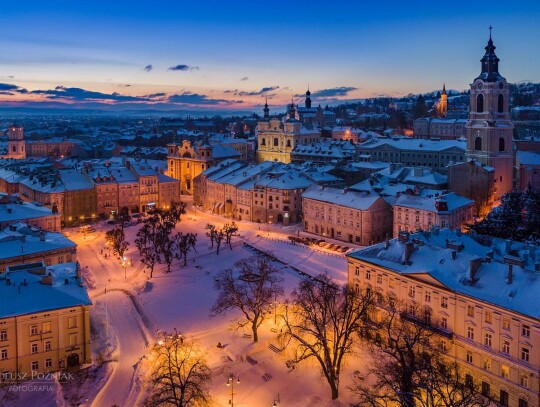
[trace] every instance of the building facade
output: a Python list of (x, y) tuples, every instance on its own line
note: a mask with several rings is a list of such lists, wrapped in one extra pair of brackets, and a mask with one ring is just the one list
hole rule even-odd
[[(74, 368), (82, 364), (91, 363), (90, 328), (90, 309), (91, 303), (75, 263), (67, 263), (59, 267), (46, 267), (41, 263), (10, 267), (9, 271), (0, 276), (0, 294), (9, 304), (0, 307), (0, 370), (3, 380), (10, 382), (17, 382), (31, 379), (36, 373), (53, 372), (61, 369)], [(17, 291), (14, 286), (20, 287)]]
[[(484, 395), (500, 405), (514, 407), (539, 406), (540, 378), (540, 320), (536, 281), (531, 281), (528, 276), (538, 272), (539, 248), (480, 236), (468, 236), (449, 229), (435, 229), (409, 236), (406, 232), (398, 238), (348, 254), (348, 282), (354, 287), (376, 290), (386, 298), (394, 298), (406, 305), (409, 320), (415, 321), (420, 315), (430, 315), (429, 322), (443, 343), (448, 356), (457, 361), (464, 375), (469, 375)], [(427, 323), (423, 316), (420, 323)]]
[(302, 195), (303, 223), (305, 231), (329, 238), (360, 245), (367, 245), (381, 241), (387, 236), (391, 234), (392, 228), (392, 208), (382, 197), (353, 191), (314, 185), (307, 189)]
[(429, 230), (434, 226), (445, 228), (461, 228), (473, 221), (473, 208), (474, 202), (471, 200), (453, 193), (434, 196), (419, 196), (407, 194), (401, 194), (394, 203), (394, 221), (393, 234), (395, 238), (401, 231), (412, 232), (423, 230)]
[(8, 151), (5, 157), (6, 158), (22, 159), (26, 158), (26, 145), (24, 137), (24, 130), (21, 126), (11, 125), (8, 130)]

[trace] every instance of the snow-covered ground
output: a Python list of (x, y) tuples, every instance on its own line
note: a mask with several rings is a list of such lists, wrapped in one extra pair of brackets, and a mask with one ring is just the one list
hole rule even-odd
[[(235, 314), (210, 319), (209, 311), (217, 296), (213, 286), (213, 277), (219, 270), (233, 266), (235, 261), (254, 254), (252, 247), (272, 253), (280, 261), (275, 265), (283, 270), (287, 297), (298, 283), (300, 277), (293, 267), (309, 274), (327, 273), (341, 283), (346, 281), (347, 262), (344, 255), (288, 243), (286, 236), (297, 234), (299, 226), (284, 227), (239, 222), (239, 237), (233, 238), (233, 250), (223, 244), (219, 256), (210, 247), (210, 243), (204, 232), (204, 227), (208, 222), (220, 227), (227, 219), (201, 212), (188, 205), (188, 212), (177, 226), (177, 231), (198, 233), (197, 253), (190, 253), (188, 266), (183, 268), (175, 265), (173, 273), (163, 274), (159, 266), (152, 279), (148, 280), (132, 243), (126, 255), (133, 264), (124, 269), (118, 261), (111, 256), (105, 257), (104, 234), (111, 226), (103, 223), (96, 227), (97, 232), (84, 235), (75, 229), (66, 232), (78, 245), (78, 256), (93, 303), (92, 325), (98, 331), (93, 340), (96, 361), (110, 361), (102, 371), (109, 376), (98, 378), (103, 384), (100, 390), (81, 396), (80, 405), (105, 406), (136, 406), (145, 398), (142, 390), (147, 357), (159, 331), (173, 332), (175, 328), (186, 336), (195, 339), (206, 352), (213, 374), (211, 392), (215, 406), (229, 406), (230, 388), (225, 385), (229, 372), (240, 376), (241, 383), (235, 387), (234, 404), (238, 406), (260, 407), (269, 406), (279, 398), (279, 407), (348, 406), (350, 402), (347, 386), (351, 382), (352, 373), (364, 364), (364, 356), (357, 357), (343, 373), (339, 401), (332, 403), (329, 388), (316, 366), (304, 364), (291, 371), (286, 365), (287, 351), (276, 353), (269, 348), (269, 344), (278, 345), (276, 337), (280, 327), (275, 324), (273, 309), (261, 330), (259, 342), (255, 345), (249, 337), (250, 331), (239, 330), (232, 324)], [(126, 228), (127, 239), (132, 242), (140, 225)], [(224, 345), (221, 349), (216, 346), (219, 341)], [(253, 359), (248, 363), (247, 356)]]

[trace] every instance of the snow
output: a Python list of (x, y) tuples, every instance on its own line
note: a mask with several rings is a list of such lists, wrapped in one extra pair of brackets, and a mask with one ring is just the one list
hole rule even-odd
[(60, 249), (72, 248), (75, 249), (77, 245), (60, 233), (52, 232), (41, 232), (45, 240), (41, 240), (40, 234), (38, 229), (32, 228), (23, 222), (18, 222), (10, 226), (17, 229), (11, 231), (9, 226), (0, 232), (0, 259), (7, 259), (21, 255), (26, 255)]
[(363, 192), (326, 187), (315, 185), (307, 189), (301, 196), (305, 199), (310, 199), (323, 202), (332, 203), (343, 207), (364, 210), (368, 209), (380, 198), (376, 195), (367, 195)]
[[(197, 253), (189, 253), (187, 268), (174, 267), (173, 273), (163, 274), (159, 266), (149, 281), (132, 245), (126, 255), (134, 264), (127, 267), (125, 279), (123, 269), (117, 260), (102, 254), (104, 232), (113, 226), (101, 223), (96, 234), (83, 235), (72, 229), (67, 232), (79, 245), (78, 258), (82, 265), (83, 275), (94, 303), (91, 313), (93, 320), (101, 328), (108, 325), (108, 335), (117, 339), (93, 340), (93, 347), (104, 353), (104, 360), (112, 352), (112, 372), (107, 383), (95, 398), (81, 405), (138, 405), (145, 396), (143, 385), (148, 369), (150, 350), (158, 332), (177, 330), (187, 337), (194, 339), (204, 350), (213, 374), (210, 390), (216, 407), (229, 406), (230, 389), (224, 385), (229, 372), (240, 375), (241, 383), (235, 390), (235, 404), (254, 407), (271, 405), (274, 399), (280, 398), (280, 407), (290, 406), (300, 407), (349, 406), (350, 395), (346, 387), (351, 383), (353, 371), (357, 370), (366, 360), (352, 359), (342, 376), (340, 401), (331, 401), (329, 388), (320, 374), (317, 366), (309, 363), (303, 364), (292, 370), (286, 368), (287, 352), (276, 353), (269, 349), (270, 344), (278, 346), (276, 337), (280, 327), (274, 323), (273, 309), (269, 309), (269, 317), (260, 330), (260, 342), (254, 345), (251, 339), (243, 336), (250, 330), (239, 330), (232, 322), (240, 314), (234, 313), (222, 317), (210, 318), (209, 311), (218, 294), (213, 288), (214, 276), (219, 270), (233, 266), (235, 261), (253, 255), (255, 251), (250, 247), (273, 253), (276, 259), (275, 266), (283, 271), (286, 298), (303, 277), (295, 269), (311, 275), (327, 273), (341, 283), (347, 281), (347, 260), (343, 254), (328, 253), (301, 245), (292, 245), (286, 236), (296, 234), (299, 226), (281, 227), (274, 225), (262, 225), (243, 221), (239, 222), (239, 236), (233, 238), (233, 250), (223, 244), (219, 256), (211, 249), (209, 239), (202, 233), (207, 222), (220, 227), (229, 220), (188, 207), (188, 212), (177, 227), (177, 231), (198, 233)], [(129, 241), (133, 241), (139, 225), (125, 229)], [(280, 298), (276, 309), (278, 318), (284, 299)], [(253, 365), (247, 362), (247, 355), (258, 362)], [(225, 346), (220, 349), (215, 346), (219, 341)]]
[(19, 265), (16, 271), (11, 271), (14, 267), (9, 267), (7, 272), (2, 274), (0, 278), (0, 316), (3, 318), (29, 314), (44, 311), (91, 304), (85, 286), (79, 285), (76, 273), (76, 263), (65, 263), (46, 267), (45, 274), (52, 273), (52, 285), (42, 284), (42, 276), (25, 270), (30, 269), (31, 265), (27, 265), (23, 270)]
[[(489, 251), (500, 253), (502, 242), (496, 243), (487, 250), (479, 243), (466, 235), (459, 235), (455, 243), (467, 242), (463, 249), (453, 258), (452, 254), (453, 248), (447, 248), (446, 240), (454, 232), (447, 230), (441, 232), (431, 233), (420, 232), (410, 236), (411, 240), (417, 239), (425, 244), (416, 244), (408, 262), (404, 262), (405, 244), (396, 239), (390, 240), (389, 248), (385, 249), (384, 243), (352, 252), (347, 256), (389, 269), (401, 274), (427, 274), (435, 279), (451, 290), (494, 305), (509, 309), (536, 319), (540, 318), (540, 299), (538, 295), (540, 291), (540, 274), (534, 271), (534, 264), (540, 260), (540, 249), (528, 247), (528, 257), (523, 266), (513, 265), (512, 282), (508, 281), (509, 265), (505, 263), (504, 256), (496, 256), (488, 262), (482, 262), (474, 276), (475, 282), (470, 281), (471, 262), (484, 258)], [(438, 237), (437, 233), (441, 233), (443, 237)]]

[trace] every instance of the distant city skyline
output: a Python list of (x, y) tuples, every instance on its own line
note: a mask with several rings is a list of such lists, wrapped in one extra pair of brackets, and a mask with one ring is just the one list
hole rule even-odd
[(488, 26), (493, 25), (493, 37), (501, 63), (500, 71), (512, 83), (527, 81), (540, 82), (540, 58), (534, 47), (540, 35), (540, 3), (527, 0), (513, 3), (455, 1), (451, 5), (429, 1), (416, 1), (413, 6), (395, 0), (382, 4), (353, 1), (331, 3), (319, 1), (226, 2), (118, 1), (112, 2), (94, 1), (89, 4), (69, 1), (34, 1), (3, 3), (0, 42), (0, 107), (66, 107), (112, 109), (164, 109), (259, 110), (267, 97), (272, 110), (281, 112), (291, 98), (300, 103), (309, 85), (314, 104), (334, 104), (342, 100), (353, 100), (387, 95), (397, 97), (440, 89), (445, 82), (448, 89), (465, 90), (480, 70), (480, 61), (489, 35)]

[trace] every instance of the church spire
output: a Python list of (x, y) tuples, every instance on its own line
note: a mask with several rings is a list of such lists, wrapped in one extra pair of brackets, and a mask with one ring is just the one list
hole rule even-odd
[(265, 99), (265, 103), (263, 111), (264, 113), (264, 118), (269, 118), (269, 109), (267, 101), (267, 96)]
[(489, 28), (490, 34), (488, 42), (485, 48), (485, 54), (481, 60), (481, 73), (477, 79), (481, 79), (486, 82), (495, 82), (498, 80), (503, 79), (498, 70), (498, 64), (500, 60), (495, 53), (496, 46), (495, 48), (492, 38), (492, 31), (493, 27), (491, 25)]
[(311, 109), (312, 104), (311, 103), (311, 93), (309, 89), (309, 85), (308, 83), (308, 88), (306, 92), (305, 105), (305, 106), (307, 109)]
[(446, 95), (446, 91), (445, 84), (443, 84), (443, 88), (442, 93), (444, 95)]

